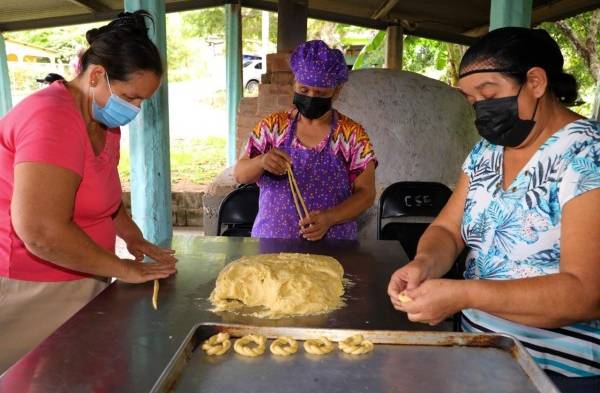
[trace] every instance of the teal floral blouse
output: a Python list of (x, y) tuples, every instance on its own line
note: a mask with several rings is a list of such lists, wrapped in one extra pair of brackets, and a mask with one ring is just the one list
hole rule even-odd
[[(463, 165), (463, 170), (470, 181), (462, 225), (462, 237), (470, 249), (464, 278), (497, 280), (516, 279), (552, 274), (559, 272), (561, 217), (564, 206), (572, 199), (586, 192), (600, 187), (600, 123), (588, 120), (578, 120), (567, 125), (547, 140), (524, 167), (507, 189), (503, 189), (503, 148), (483, 140), (476, 144)], [(464, 331), (483, 332), (502, 332), (514, 335), (522, 342), (541, 367), (569, 376), (589, 376), (600, 375), (600, 320), (588, 321), (557, 329), (539, 329), (514, 323), (477, 310), (463, 310), (463, 327)]]

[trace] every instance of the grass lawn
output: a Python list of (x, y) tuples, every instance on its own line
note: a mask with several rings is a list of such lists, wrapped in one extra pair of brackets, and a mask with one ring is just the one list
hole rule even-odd
[[(196, 190), (211, 182), (217, 174), (221, 172), (226, 166), (226, 138), (210, 136), (202, 139), (180, 140), (171, 140), (171, 181), (173, 189)], [(130, 158), (128, 146), (122, 146), (119, 167), (119, 172), (124, 189), (128, 189), (130, 180)]]

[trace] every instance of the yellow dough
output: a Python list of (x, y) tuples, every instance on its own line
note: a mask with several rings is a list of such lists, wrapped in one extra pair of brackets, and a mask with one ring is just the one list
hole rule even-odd
[(253, 316), (264, 318), (276, 318), (325, 313), (340, 307), (343, 303), (341, 297), (344, 292), (342, 280), (344, 271), (339, 262), (333, 258), (321, 255), (286, 253), (265, 254), (241, 258), (227, 265), (220, 273), (210, 299), (214, 306), (213, 311), (244, 311), (244, 308), (257, 308), (258, 312), (251, 309)]
[(273, 354), (283, 356), (288, 356), (297, 352), (298, 348), (298, 342), (290, 337), (282, 336), (271, 342), (270, 349)]
[(334, 345), (330, 340), (325, 337), (321, 337), (317, 339), (309, 339), (304, 342), (304, 348), (306, 352), (315, 355), (323, 355), (329, 353), (334, 349)]
[(228, 333), (222, 332), (212, 336), (203, 343), (202, 348), (209, 356), (217, 355), (218, 356), (225, 354), (231, 346), (230, 338)]
[(398, 294), (398, 299), (401, 303), (405, 303), (410, 302), (414, 299), (410, 298), (404, 291)]
[(339, 342), (339, 349), (344, 352), (348, 354), (355, 355), (360, 355), (365, 354), (372, 351), (374, 347), (373, 342), (366, 340), (362, 335), (358, 334), (357, 335), (351, 336), (342, 341)]
[[(234, 345), (234, 349), (238, 354), (249, 357), (257, 357), (261, 355), (265, 352), (266, 346), (266, 337), (258, 335), (247, 335), (235, 341)], [(256, 344), (256, 346), (252, 347), (248, 345), (252, 343)]]

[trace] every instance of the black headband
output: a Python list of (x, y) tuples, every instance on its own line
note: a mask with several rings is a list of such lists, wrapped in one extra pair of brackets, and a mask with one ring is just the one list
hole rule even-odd
[(479, 73), (496, 72), (503, 73), (516, 74), (520, 74), (523, 72), (509, 69), (495, 68), (489, 68), (487, 69), (477, 69), (469, 71), (459, 74), (459, 79), (460, 79), (469, 75)]

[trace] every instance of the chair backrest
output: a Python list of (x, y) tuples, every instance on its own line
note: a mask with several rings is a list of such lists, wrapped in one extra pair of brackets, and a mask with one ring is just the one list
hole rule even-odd
[[(250, 236), (254, 221), (258, 212), (259, 188), (253, 183), (248, 185), (243, 185), (229, 193), (220, 204), (217, 223), (217, 236), (242, 236), (246, 237)], [(225, 230), (221, 231), (224, 224), (226, 226)]]
[(438, 215), (448, 200), (452, 192), (448, 187), (443, 184), (434, 182), (413, 182), (405, 181), (391, 184), (383, 192), (380, 197), (377, 219), (377, 238), (383, 240), (390, 240), (394, 239), (400, 241), (409, 258), (413, 258), (416, 251), (416, 247), (419, 239), (429, 224), (421, 222), (392, 222), (382, 226), (383, 219), (406, 217), (434, 217)]
[(441, 183), (431, 182), (402, 181), (394, 183), (387, 187), (380, 196), (378, 216), (379, 219), (404, 217), (409, 216), (420, 216), (433, 217), (437, 216), (448, 200), (452, 192), (447, 186)]

